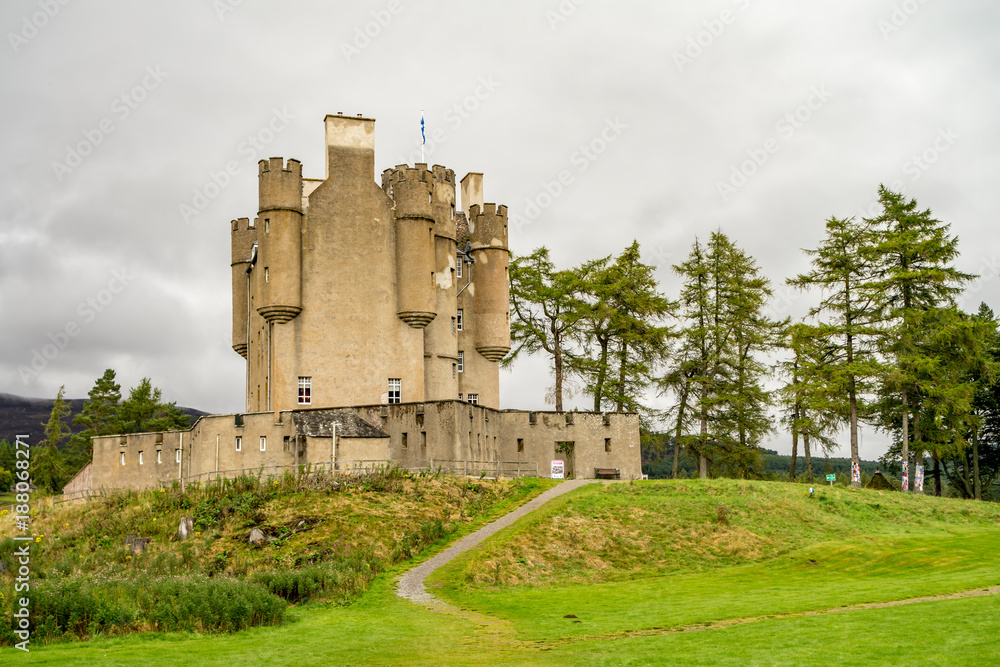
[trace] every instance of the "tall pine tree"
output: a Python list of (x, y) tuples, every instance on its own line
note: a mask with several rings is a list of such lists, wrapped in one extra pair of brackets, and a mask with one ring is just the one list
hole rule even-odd
[[(817, 248), (804, 251), (812, 257), (813, 270), (788, 280), (789, 284), (801, 289), (818, 288), (825, 295), (819, 305), (811, 310), (811, 316), (825, 315), (825, 336), (830, 345), (827, 372), (829, 394), (845, 396), (842, 415), (849, 425), (851, 458), (854, 465), (860, 466), (858, 429), (860, 416), (865, 406), (864, 397), (880, 368), (875, 353), (875, 345), (879, 312), (878, 302), (873, 294), (875, 268), (870, 250), (875, 238), (870, 224), (832, 217), (826, 223), (826, 236)], [(861, 482), (851, 482), (857, 487)]]
[(64, 397), (65, 387), (61, 386), (57, 394), (48, 421), (44, 426), (44, 439), (32, 448), (30, 465), (31, 479), (37, 488), (52, 492), (60, 491), (68, 476), (68, 472), (60, 445), (71, 435), (71, 429), (66, 419), (70, 414), (70, 408)]
[(687, 260), (673, 268), (684, 280), (681, 295), (682, 321), (682, 347), (686, 361), (683, 372), (687, 398), (699, 426), (698, 438), (688, 441), (699, 456), (699, 477), (707, 477), (710, 459), (716, 468), (744, 476), (758, 471), (760, 461), (758, 443), (772, 429), (767, 414), (771, 399), (762, 386), (767, 370), (759, 361), (758, 354), (774, 345), (776, 324), (764, 315), (764, 306), (770, 293), (769, 284), (761, 275), (755, 261), (740, 249), (723, 232), (714, 232), (705, 246), (696, 241)]
[[(919, 369), (929, 364), (928, 347), (920, 342), (924, 326), (935, 318), (926, 318), (926, 312), (939, 307), (948, 308), (954, 305), (954, 298), (972, 276), (958, 270), (953, 264), (958, 255), (958, 237), (950, 235), (950, 226), (934, 218), (929, 210), (918, 210), (917, 202), (880, 185), (878, 192), (882, 213), (877, 217), (864, 220), (874, 234), (874, 242), (866, 249), (865, 255), (873, 267), (875, 280), (872, 292), (878, 301), (879, 315), (884, 324), (881, 337), (881, 347), (891, 370), (883, 375), (883, 415), (887, 408), (898, 414), (898, 419), (883, 419), (883, 423), (896, 421), (900, 423), (899, 439), (902, 447), (902, 461), (909, 466), (911, 439), (910, 425), (914, 414), (920, 411)], [(917, 457), (922, 458), (925, 447), (919, 437), (912, 443)]]
[(527, 256), (512, 258), (509, 266), (510, 286), (512, 352), (500, 363), (506, 367), (522, 354), (530, 354), (543, 351), (551, 357), (554, 382), (553, 396), (556, 410), (562, 412), (565, 387), (573, 363), (572, 344), (578, 333), (576, 326), (580, 316), (576, 294), (579, 282), (573, 272), (556, 270), (546, 247), (540, 247)]
[(124, 431), (118, 417), (121, 398), (121, 387), (115, 380), (115, 371), (107, 368), (102, 377), (98, 378), (89, 393), (88, 400), (84, 403), (83, 410), (73, 418), (73, 423), (82, 426), (83, 430), (72, 436), (67, 454), (67, 462), (71, 469), (78, 469), (92, 459), (92, 437), (120, 433)]

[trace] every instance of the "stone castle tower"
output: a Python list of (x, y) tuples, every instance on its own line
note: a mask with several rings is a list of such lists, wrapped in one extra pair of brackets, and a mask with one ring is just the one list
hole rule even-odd
[(510, 350), (507, 207), (484, 202), (482, 174), (470, 173), (461, 180), (461, 211), (457, 206), (455, 172), (438, 165), (400, 165), (383, 172), (381, 188), (374, 182), (374, 119), (338, 115), (325, 117), (327, 160), (326, 179), (303, 179), (299, 161), (274, 158), (259, 163), (259, 211), (253, 223), (245, 217), (232, 222), (233, 349), (246, 359), (246, 412), (283, 411), (312, 406), (326, 407), (459, 399), (499, 408), (499, 361)]

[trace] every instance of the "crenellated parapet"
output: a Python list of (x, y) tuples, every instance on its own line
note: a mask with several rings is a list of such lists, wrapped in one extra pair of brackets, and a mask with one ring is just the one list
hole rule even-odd
[(384, 170), (382, 174), (382, 187), (391, 197), (390, 190), (394, 184), (405, 180), (414, 181), (419, 180), (428, 183), (448, 184), (453, 188), (457, 185), (454, 170), (438, 165), (428, 168), (427, 163), (418, 163), (412, 167), (405, 164), (397, 165), (393, 168)]
[(507, 207), (503, 205), (498, 206), (493, 203), (486, 203), (481, 207), (473, 204), (469, 213), (469, 220), (470, 242), (473, 250), (489, 248), (508, 250), (508, 222)]
[(301, 162), (290, 158), (286, 164), (280, 156), (259, 161), (259, 211), (256, 225), (258, 236), (258, 259), (255, 266), (256, 278), (260, 293), (258, 313), (271, 323), (283, 323), (295, 318), (302, 309), (301, 299), (302, 187)]

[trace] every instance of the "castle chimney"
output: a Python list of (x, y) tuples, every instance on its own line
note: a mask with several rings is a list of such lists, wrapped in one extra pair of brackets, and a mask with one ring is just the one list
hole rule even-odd
[(483, 188), (483, 174), (476, 172), (469, 172), (461, 181), (461, 202), (462, 210), (469, 217), (473, 205), (477, 205), (482, 209), (484, 203)]
[(327, 180), (332, 176), (347, 177), (354, 175), (361, 175), (367, 180), (374, 180), (374, 119), (358, 116), (350, 117), (339, 114), (325, 116), (325, 130), (327, 154)]

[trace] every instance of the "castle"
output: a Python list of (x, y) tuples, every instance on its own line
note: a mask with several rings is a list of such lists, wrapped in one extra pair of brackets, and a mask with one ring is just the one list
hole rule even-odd
[[(381, 187), (374, 181), (374, 119), (336, 114), (325, 117), (326, 178), (303, 178), (300, 162), (276, 157), (260, 162), (258, 216), (232, 221), (233, 349), (247, 360), (245, 413), (202, 417), (189, 430), (96, 437), (92, 465), (80, 474), (88, 488), (145, 488), (256, 469), (275, 471), (302, 465), (339, 469), (375, 462), (501, 475), (549, 475), (552, 460), (564, 460), (568, 473), (593, 478), (598, 469), (617, 469), (623, 478), (641, 477), (636, 414), (499, 410), (499, 363), (510, 348), (507, 208), (483, 201), (483, 174), (470, 172), (457, 184), (454, 172), (438, 165), (400, 165), (382, 172)], [(66, 491), (83, 484), (75, 479)]]

